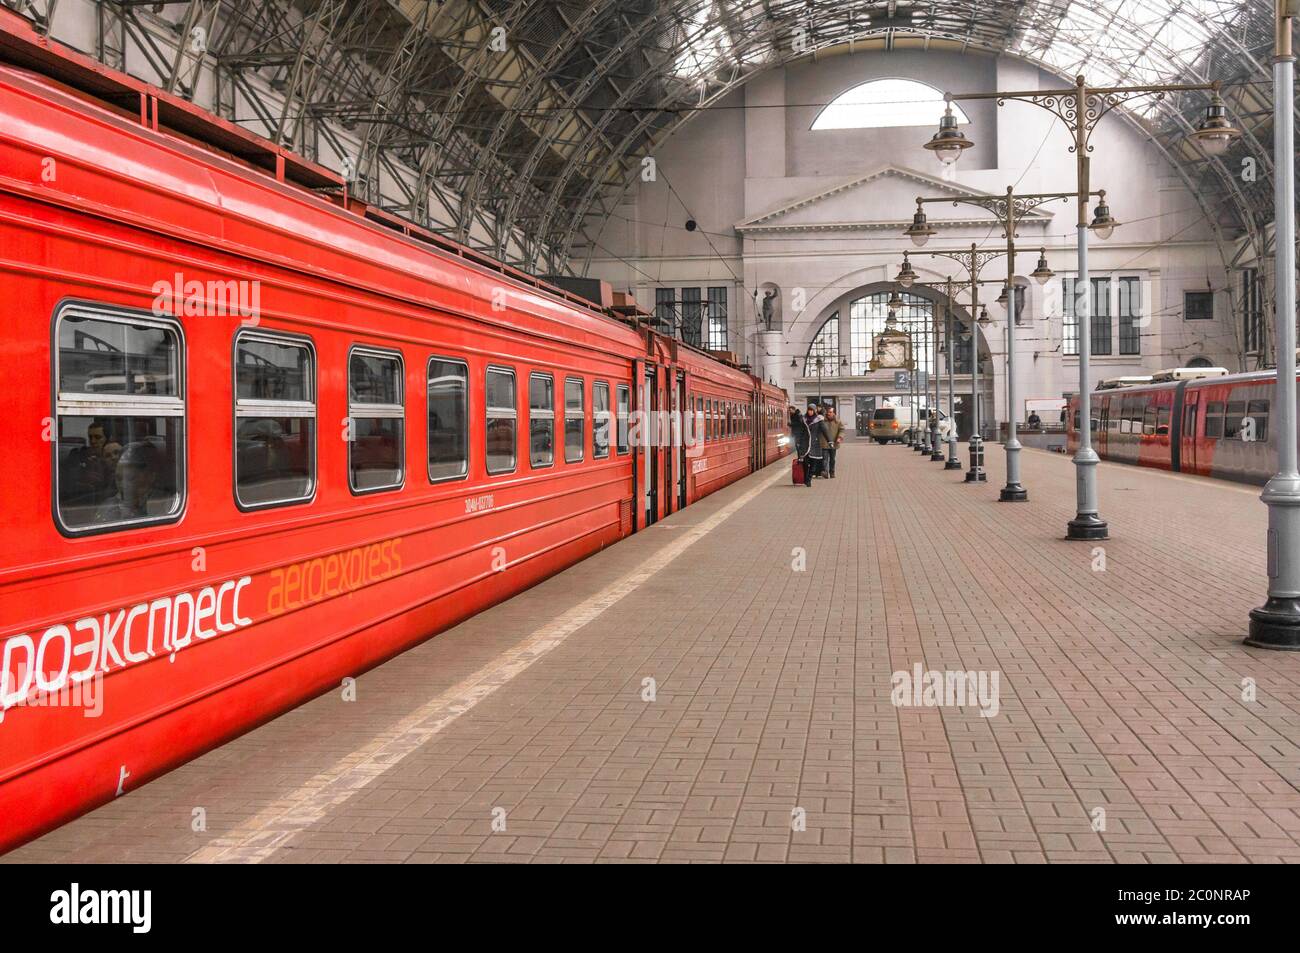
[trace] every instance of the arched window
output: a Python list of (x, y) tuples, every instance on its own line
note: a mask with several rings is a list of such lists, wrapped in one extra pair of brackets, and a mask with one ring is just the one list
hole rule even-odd
[(1186, 366), (1189, 368), (1204, 368), (1213, 366), (1211, 360), (1203, 356), (1197, 356), (1192, 358), (1188, 361)]
[[(889, 293), (880, 292), (857, 299), (850, 304), (850, 373), (857, 376), (868, 373), (876, 335), (885, 329), (888, 312)], [(902, 293), (903, 306), (896, 314), (898, 328), (912, 335), (912, 356), (919, 369), (931, 370), (930, 345), (925, 338), (927, 334), (932, 335), (933, 303), (928, 299), (909, 293)]]
[[(942, 92), (926, 84), (906, 79), (884, 79), (861, 84), (844, 92), (822, 110), (812, 124), (812, 131), (843, 129), (924, 126), (937, 126), (946, 109)], [(953, 110), (959, 124), (970, 122), (958, 105), (954, 103)]]
[(837, 376), (840, 362), (839, 349), (839, 313), (835, 312), (827, 319), (809, 347), (804, 364), (803, 377), (816, 377), (820, 375), (816, 360), (821, 359), (820, 377)]

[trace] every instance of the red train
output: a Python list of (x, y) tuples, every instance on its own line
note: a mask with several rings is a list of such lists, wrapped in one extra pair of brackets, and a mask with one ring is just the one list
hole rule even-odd
[[(1091, 437), (1094, 448), (1102, 459), (1261, 485), (1277, 472), (1276, 435), (1268, 422), (1276, 385), (1275, 371), (1228, 375), (1221, 369), (1180, 369), (1160, 374), (1148, 382), (1095, 390), (1091, 396)], [(1079, 403), (1077, 395), (1068, 401), (1067, 426), (1069, 452), (1078, 449)]]
[(336, 176), (183, 102), (38, 38), (13, 14), (0, 14), (0, 245), (8, 320), (7, 489), (0, 578), (0, 851), (18, 844), (313, 696), (784, 455), (785, 393), (679, 342), (614, 319), (583, 300), (349, 199)]

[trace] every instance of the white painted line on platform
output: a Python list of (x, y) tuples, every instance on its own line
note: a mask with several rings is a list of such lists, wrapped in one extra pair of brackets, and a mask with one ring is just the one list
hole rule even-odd
[(260, 863), (295, 836), (317, 823), (497, 690), (516, 677), (636, 589), (775, 482), (790, 477), (788, 468), (778, 466), (773, 474), (663, 548), (639, 568), (627, 574), (530, 634), (527, 638), (390, 727), (365, 746), (353, 752), (282, 797), (231, 832), (218, 837), (186, 858), (187, 863), (218, 862)]

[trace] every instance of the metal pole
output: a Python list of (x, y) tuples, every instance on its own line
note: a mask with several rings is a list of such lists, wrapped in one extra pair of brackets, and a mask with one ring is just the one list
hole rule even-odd
[(1076, 471), (1076, 517), (1068, 523), (1066, 539), (1075, 540), (1103, 540), (1108, 538), (1108, 526), (1099, 514), (1096, 474), (1099, 458), (1091, 444), (1091, 389), (1089, 367), (1091, 340), (1091, 283), (1088, 268), (1088, 203), (1090, 195), (1090, 161), (1087, 155), (1087, 94), (1084, 77), (1079, 76), (1076, 82), (1075, 125), (1078, 187), (1078, 272), (1075, 291), (1075, 313), (1078, 324), (1080, 417), (1079, 444), (1074, 460)]
[(940, 444), (938, 432), (939, 408), (940, 404), (939, 353), (940, 338), (939, 325), (939, 311), (937, 306), (932, 306), (931, 324), (932, 332), (931, 361), (931, 372), (933, 379), (934, 392), (933, 397), (933, 413), (930, 419), (931, 449), (930, 459), (933, 463), (945, 459)]
[[(920, 376), (923, 372), (924, 366), (918, 355), (913, 355), (913, 364), (915, 365), (917, 404), (916, 420), (920, 431), (920, 436), (916, 448), (917, 452), (926, 455), (929, 451), (929, 437), (928, 414), (925, 420), (920, 416), (924, 408), (926, 391), (922, 386)], [(921, 342), (923, 351), (927, 349), (929, 340), (928, 329), (928, 323), (920, 316), (919, 309), (914, 319), (919, 329)]]
[(946, 284), (947, 301), (945, 310), (946, 318), (946, 343), (947, 383), (950, 430), (947, 442), (947, 458), (944, 470), (956, 470), (962, 468), (958, 455), (957, 448), (958, 437), (955, 416), (954, 378), (955, 372), (954, 349), (953, 300), (954, 289), (952, 278), (948, 277)]
[(1300, 650), (1300, 474), (1297, 470), (1296, 310), (1294, 84), (1295, 58), (1292, 47), (1290, 5), (1283, 0), (1276, 0), (1276, 45), (1274, 62), (1275, 204), (1276, 356), (1277, 372), (1273, 415), (1277, 447), (1278, 471), (1268, 482), (1260, 498), (1268, 506), (1267, 561), (1269, 583), (1266, 604), (1251, 611), (1247, 645), (1276, 649)]
[(1000, 492), (999, 500), (1005, 502), (1027, 501), (1028, 495), (1021, 482), (1020, 469), (1020, 445), (1017, 435), (1018, 418), (1015, 361), (1016, 357), (1016, 333), (1015, 238), (1017, 225), (1013, 189), (1010, 185), (1007, 189), (1007, 215), (1005, 224), (1007, 231), (1007, 331), (1006, 337), (1007, 355), (1006, 361), (1008, 414), (1008, 438), (1005, 445), (1006, 465), (1006, 484)]
[(971, 483), (987, 482), (987, 475), (982, 467), (983, 457), (982, 439), (980, 432), (978, 337), (979, 289), (977, 254), (977, 245), (972, 243), (970, 264), (971, 270), (972, 307), (971, 312), (971, 359), (972, 430), (969, 447), (969, 467), (964, 482)]
[(917, 376), (916, 371), (916, 353), (918, 341), (916, 333), (914, 316), (909, 315), (907, 322), (911, 355), (909, 374), (909, 398), (911, 403), (913, 423), (910, 429), (911, 433), (910, 449), (916, 451), (920, 444), (920, 438), (918, 434), (919, 412), (916, 397)]
[(914, 319), (910, 316), (904, 320), (908, 329), (910, 356), (908, 372), (908, 401), (911, 409), (912, 423), (909, 428), (907, 446), (914, 451), (919, 443), (919, 439), (917, 435), (917, 408), (915, 396), (916, 374), (913, 345), (915, 341), (914, 324)]

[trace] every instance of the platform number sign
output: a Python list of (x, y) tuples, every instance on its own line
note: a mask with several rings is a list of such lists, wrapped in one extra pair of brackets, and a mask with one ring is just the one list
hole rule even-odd
[(910, 388), (910, 371), (906, 370), (896, 370), (894, 373), (894, 380), (893, 385), (896, 390), (906, 390)]

